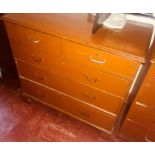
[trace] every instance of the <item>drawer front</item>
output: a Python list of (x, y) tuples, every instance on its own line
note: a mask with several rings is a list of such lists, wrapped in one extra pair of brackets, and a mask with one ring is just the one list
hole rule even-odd
[(64, 103), (64, 110), (65, 110), (76, 116), (81, 118), (97, 126), (107, 130), (110, 131), (111, 131), (114, 123), (116, 119), (116, 117), (112, 115), (110, 115), (107, 113), (94, 108), (80, 102), (76, 101), (71, 98), (64, 97), (65, 102)]
[[(61, 53), (61, 39), (56, 37), (54, 37), (50, 35), (45, 34), (40, 32), (19, 26), (15, 24), (7, 23), (7, 22), (5, 23), (6, 27), (9, 37), (10, 40), (13, 47), (14, 44), (24, 46), (28, 48), (30, 53), (31, 51), (32, 52), (35, 50), (38, 51), (42, 51), (42, 54), (46, 55), (49, 57), (51, 57), (53, 55), (60, 55)], [(21, 51), (13, 51), (17, 54), (15, 55), (21, 54), (18, 52), (23, 52)], [(33, 53), (31, 53), (32, 55)]]
[(153, 110), (155, 110), (155, 92), (154, 94), (155, 90), (155, 87), (151, 87), (153, 86), (151, 85), (150, 84), (145, 82), (145, 84), (144, 82), (140, 90), (139, 91), (139, 92), (136, 98), (136, 101)]
[[(98, 72), (84, 68), (78, 68), (75, 64), (75, 66), (70, 64), (69, 62), (68, 64), (62, 63), (64, 64), (57, 62), (59, 61), (55, 62), (53, 61), (51, 64), (51, 69), (45, 69), (52, 73), (59, 75), (68, 79), (70, 79), (79, 83), (81, 83), (92, 87), (93, 88), (99, 89), (101, 91), (105, 91), (112, 95), (117, 96), (123, 98), (125, 98), (128, 92), (130, 84), (130, 82), (126, 80), (113, 76), (109, 74)], [(24, 71), (25, 70), (30, 71), (26, 67), (26, 63), (25, 66), (22, 62), (20, 63), (19, 61), (21, 67), (20, 72)], [(40, 76), (44, 76), (47, 75), (42, 72), (44, 71), (38, 71)], [(31, 66), (27, 66), (29, 68), (31, 68)], [(37, 70), (37, 69), (38, 68), (34, 69)]]
[[(120, 78), (111, 74), (95, 70), (88, 67), (83, 67), (75, 63), (72, 63), (68, 61), (64, 61), (61, 66), (61, 70), (59, 73), (62, 75), (75, 81), (77, 81), (98, 89), (107, 91), (108, 92), (111, 94), (124, 98), (125, 98), (127, 94), (131, 84), (132, 83), (128, 80)], [(57, 70), (59, 71), (59, 69)]]
[(74, 99), (64, 95), (61, 95), (50, 89), (50, 90), (44, 87), (33, 83), (34, 82), (29, 82), (29, 81), (22, 78), (21, 79), (21, 84), (24, 92), (41, 100), (47, 102), (50, 106), (50, 104), (55, 106), (65, 111), (90, 123), (94, 124), (94, 125), (107, 130), (111, 130), (114, 122), (116, 118), (112, 115), (110, 115), (102, 111), (92, 107), (88, 105), (83, 102), (78, 101)]
[(63, 52), (64, 59), (69, 59), (67, 60), (73, 61), (79, 64), (84, 65), (95, 68), (98, 70), (102, 70), (114, 73), (130, 79), (134, 78), (135, 75), (138, 68), (140, 64), (137, 62), (133, 60), (126, 59), (119, 56), (114, 55), (109, 53), (104, 52), (99, 50), (75, 43), (69, 41), (63, 40), (62, 47), (62, 54)]
[(29, 48), (19, 45), (13, 45), (12, 48), (13, 48), (14, 56), (15, 58), (23, 61), (29, 64), (30, 64), (43, 68), (47, 68), (48, 70), (57, 71), (57, 66), (61, 64), (61, 60), (60, 57), (54, 56), (55, 55), (51, 56), (51, 55), (46, 53), (46, 51), (33, 50), (29, 50)]
[(153, 64), (152, 64), (147, 74), (146, 78), (143, 83), (140, 89), (136, 98), (136, 101), (153, 110), (155, 110), (155, 93), (154, 95), (155, 89), (155, 65)]
[(135, 104), (134, 102), (131, 108), (127, 117), (127, 118), (136, 122), (143, 125), (147, 125), (145, 126), (152, 124), (150, 123), (155, 123), (155, 110), (150, 110), (150, 109), (140, 105), (142, 104), (137, 102)]
[(151, 64), (151, 66), (147, 75), (146, 80), (145, 78), (145, 83), (151, 86), (155, 89), (155, 81), (154, 83), (155, 79), (155, 64)]
[(123, 124), (122, 128), (121, 128), (119, 136), (122, 137), (124, 137), (130, 141), (138, 141), (143, 142), (147, 141), (145, 139), (146, 130), (148, 130), (144, 127), (146, 126), (143, 126), (134, 122), (135, 121), (127, 120), (127, 118)]
[(136, 123), (133, 121), (126, 119), (124, 123), (123, 124), (122, 128), (121, 128), (119, 136), (122, 137), (122, 136), (125, 137), (131, 141), (141, 141), (146, 142), (144, 141), (149, 142), (155, 142), (155, 124), (151, 124), (147, 126), (145, 124), (144, 126)]
[(146, 134), (145, 135), (145, 139), (146, 141), (155, 142), (155, 124), (151, 124), (148, 128)]
[(115, 114), (118, 114), (123, 101), (122, 100), (122, 99), (115, 97), (104, 92), (99, 91), (93, 88), (87, 86), (62, 77), (58, 75), (50, 73), (49, 71), (43, 70), (18, 61), (17, 64), (18, 69), (20, 74), (20, 76), (27, 78), (42, 84), (50, 87), (57, 90), (74, 97), (84, 101), (100, 108)]

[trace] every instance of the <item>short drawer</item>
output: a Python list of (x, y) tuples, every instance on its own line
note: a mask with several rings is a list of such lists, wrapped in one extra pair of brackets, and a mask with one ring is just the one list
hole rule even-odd
[[(45, 34), (31, 29), (25, 28), (21, 26), (18, 26), (18, 25), (6, 22), (5, 24), (8, 35), (11, 42), (11, 46), (18, 45), (24, 46), (28, 48), (28, 49), (27, 53), (29, 51), (32, 56), (35, 49), (37, 52), (42, 51), (42, 54), (49, 56), (47, 57), (52, 57), (52, 55), (60, 55), (61, 53), (61, 40), (60, 38)], [(24, 51), (21, 50), (13, 50), (13, 51), (17, 57)], [(35, 58), (35, 55), (34, 56)]]
[(134, 102), (128, 114), (127, 118), (138, 123), (146, 126), (151, 124), (154, 123), (155, 123), (155, 110), (150, 109), (145, 107), (146, 106), (142, 106), (142, 104), (138, 102)]
[(107, 113), (105, 113), (105, 112), (90, 106), (85, 103), (69, 97), (54, 91), (55, 90), (48, 89), (42, 86), (21, 78), (21, 83), (23, 90), (23, 92), (28, 94), (39, 99), (40, 100), (48, 103), (48, 105), (53, 105), (58, 108), (84, 120), (94, 125), (95, 126), (111, 131), (113, 124), (116, 118), (112, 115), (110, 115)]
[(131, 79), (135, 77), (136, 71), (137, 71), (140, 64), (137, 62), (133, 60), (125, 58), (112, 54), (102, 51), (83, 45), (69, 41), (63, 40), (62, 47), (62, 53), (65, 59), (76, 62), (76, 63), (87, 66), (92, 67), (98, 70), (102, 70), (114, 73), (115, 74), (120, 75), (127, 78)]
[(57, 70), (57, 66), (61, 64), (61, 60), (60, 56), (51, 55), (47, 53), (46, 48), (44, 51), (36, 50), (30, 50), (28, 49), (30, 48), (19, 45), (14, 45), (12, 46), (15, 59), (21, 60), (29, 64), (31, 64), (42, 68), (46, 68), (46, 69), (55, 71)]
[(75, 82), (69, 79), (64, 78), (58, 75), (50, 73), (49, 71), (43, 70), (33, 66), (26, 64), (22, 62), (18, 61), (17, 63), (17, 67), (19, 71), (21, 77), (24, 77), (31, 80), (36, 82), (47, 86), (62, 92), (78, 99), (86, 102), (98, 107), (111, 113), (118, 114), (122, 105), (123, 101), (122, 99), (111, 95), (105, 92), (100, 91), (97, 89), (92, 88), (88, 86), (84, 85), (80, 83)]

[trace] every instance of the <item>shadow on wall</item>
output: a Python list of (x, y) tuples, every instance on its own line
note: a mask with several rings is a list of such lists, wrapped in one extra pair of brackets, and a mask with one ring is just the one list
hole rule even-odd
[[(8, 75), (14, 78), (18, 79), (18, 75), (14, 60), (12, 54), (11, 49), (7, 35), (4, 24), (3, 20), (0, 19), (0, 66), (2, 73), (3, 77), (4, 76)], [(1, 13), (0, 13), (0, 18), (5, 14)]]

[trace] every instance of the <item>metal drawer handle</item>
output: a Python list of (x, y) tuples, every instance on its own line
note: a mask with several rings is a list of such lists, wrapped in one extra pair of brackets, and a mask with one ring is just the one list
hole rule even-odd
[(150, 142), (152, 142), (147, 138), (149, 137), (145, 136), (145, 141)]
[(35, 39), (35, 38), (32, 34), (31, 36), (27, 36), (26, 39), (32, 43), (36, 44), (40, 42), (40, 39)]
[(42, 59), (33, 55), (32, 53), (31, 56), (31, 57), (34, 61), (38, 63), (42, 61)]
[(102, 80), (99, 78), (93, 78), (88, 75), (88, 73), (84, 73), (84, 75), (83, 75), (87, 81), (94, 83), (97, 83), (95, 82)]
[(34, 76), (39, 80), (44, 80), (44, 77), (41, 75), (40, 75), (36, 72), (35, 71)]
[(78, 110), (81, 115), (88, 118), (89, 116), (90, 118), (90, 114), (85, 112), (81, 110)]
[(85, 92), (84, 91), (83, 96), (89, 100), (94, 101), (97, 99), (95, 96), (91, 96), (87, 94), (89, 93)]
[(90, 56), (89, 59), (92, 63), (93, 62), (100, 64), (103, 64), (107, 61), (106, 60), (102, 61), (97, 60)]

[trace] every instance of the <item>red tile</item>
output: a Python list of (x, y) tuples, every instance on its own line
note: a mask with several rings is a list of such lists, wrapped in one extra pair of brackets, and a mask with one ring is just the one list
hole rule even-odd
[(70, 141), (74, 141), (75, 137), (64, 133), (64, 132), (61, 131), (66, 129), (61, 129), (54, 124), (52, 123), (48, 124), (42, 126), (42, 130), (39, 131), (41, 132), (37, 135), (37, 139), (40, 139), (40, 141), (44, 140), (42, 141), (52, 142), (50, 141), (54, 142), (61, 141), (59, 142)]
[(20, 88), (19, 86), (19, 82), (16, 80), (9, 78), (7, 79), (0, 79), (0, 104), (4, 104), (2, 103), (10, 97), (17, 93)]
[(10, 97), (13, 96), (16, 92), (13, 90), (11, 90), (3, 86), (1, 86), (0, 89), (0, 104), (4, 104), (2, 103)]
[(80, 130), (77, 135), (77, 141), (88, 142), (100, 142), (104, 141), (102, 142), (107, 141), (101, 137), (100, 134), (103, 132), (89, 125), (85, 124), (83, 124)]
[[(9, 79), (0, 81), (0, 141), (26, 141), (59, 142), (102, 142), (107, 141), (101, 135), (101, 131), (74, 118), (60, 112), (42, 104), (38, 102), (34, 101), (29, 103), (24, 101), (20, 94), (19, 87), (18, 83), (13, 80), (6, 81)], [(114, 137), (110, 137), (108, 141), (118, 141), (120, 140)]]
[(4, 139), (4, 137), (5, 137), (18, 125), (19, 121), (19, 119), (12, 113), (11, 112), (9, 108), (1, 107), (0, 110), (0, 141)]
[[(76, 136), (75, 135), (72, 131), (73, 131), (71, 126), (70, 124), (76, 124), (74, 123), (78, 121), (73, 122), (75, 121), (70, 122), (70, 123), (67, 121), (65, 125), (64, 124), (63, 122), (62, 124), (62, 120), (71, 120), (73, 118), (68, 118), (66, 115), (65, 117), (63, 113), (60, 118), (60, 114), (57, 118), (57, 120), (53, 121), (53, 119), (51, 120), (52, 117), (48, 118), (48, 122), (46, 118), (45, 118), (43, 123), (42, 123), (41, 127), (37, 136), (37, 141), (39, 138), (39, 141), (43, 140), (44, 141), (75, 141)], [(52, 113), (50, 113), (50, 116), (54, 114)], [(64, 127), (69, 127), (70, 126), (71, 128), (66, 128)], [(35, 141), (35, 138), (32, 140)], [(80, 126), (77, 127), (80, 128)]]
[(67, 135), (72, 137), (76, 137), (77, 132), (80, 130), (82, 123), (82, 122), (72, 117), (65, 114), (62, 114), (60, 118), (58, 119), (56, 123), (57, 127), (58, 129), (59, 127), (60, 132), (61, 132)]

